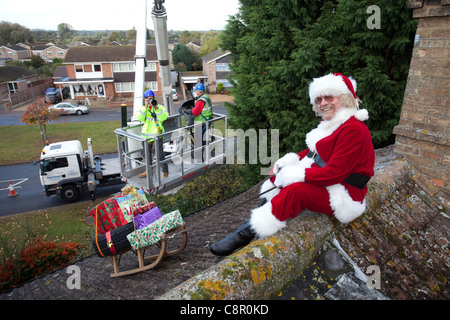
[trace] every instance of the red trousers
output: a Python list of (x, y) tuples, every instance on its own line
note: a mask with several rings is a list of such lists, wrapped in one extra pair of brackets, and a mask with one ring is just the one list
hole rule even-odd
[(287, 187), (282, 188), (279, 194), (272, 198), (271, 202), (272, 206), (272, 213), (279, 221), (285, 221), (290, 218), (294, 218), (304, 209), (329, 215), (333, 215), (333, 211), (330, 205), (329, 193), (325, 187), (318, 186), (302, 182), (298, 182), (287, 186)]

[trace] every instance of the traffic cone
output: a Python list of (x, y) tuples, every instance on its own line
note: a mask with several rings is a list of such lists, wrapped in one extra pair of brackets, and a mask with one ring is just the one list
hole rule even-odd
[(14, 188), (10, 180), (9, 182), (9, 196), (7, 197), (13, 197), (18, 196), (18, 194), (14, 189)]

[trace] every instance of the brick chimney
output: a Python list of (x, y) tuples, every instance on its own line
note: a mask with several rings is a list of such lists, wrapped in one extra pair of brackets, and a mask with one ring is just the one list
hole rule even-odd
[(450, 193), (450, 145), (449, 141), (450, 125), (450, 0), (409, 0), (409, 7), (413, 9), (413, 18), (419, 19), (406, 89), (399, 124), (393, 129), (396, 139), (394, 151), (405, 159), (415, 168), (429, 177), (437, 187), (448, 194)]

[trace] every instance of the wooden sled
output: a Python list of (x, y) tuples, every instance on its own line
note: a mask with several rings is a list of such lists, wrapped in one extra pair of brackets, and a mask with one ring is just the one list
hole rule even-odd
[[(128, 249), (124, 251), (112, 256), (113, 265), (114, 269), (114, 273), (110, 274), (111, 278), (135, 274), (144, 271), (149, 270), (157, 266), (161, 262), (164, 257), (166, 257), (177, 254), (184, 250), (187, 244), (187, 231), (184, 224), (179, 227), (175, 229), (173, 229), (162, 235), (160, 240), (156, 244), (160, 249), (159, 254), (149, 256), (145, 258), (145, 249), (151, 246), (136, 249), (138, 264), (138, 268), (123, 271), (119, 271), (120, 255), (132, 249)], [(167, 244), (167, 240), (175, 236), (175, 235), (181, 231), (182, 239), (182, 243), (180, 247), (176, 250), (168, 251)], [(145, 266), (145, 262), (154, 261), (150, 264)], [(173, 234), (172, 236), (168, 236), (169, 234)]]

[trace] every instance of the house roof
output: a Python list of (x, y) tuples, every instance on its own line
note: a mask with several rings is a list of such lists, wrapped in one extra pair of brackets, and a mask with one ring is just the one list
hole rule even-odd
[(201, 57), (201, 59), (207, 62), (208, 63), (210, 63), (219, 59), (230, 54), (231, 54), (231, 52), (227, 50), (225, 51), (219, 49)]
[(39, 46), (34, 46), (32, 49), (32, 51), (43, 51), (49, 48), (54, 47), (55, 47), (61, 50), (68, 50), (67, 47), (65, 47), (57, 45), (37, 45)]
[(54, 80), (56, 77), (57, 79), (67, 77), (67, 70), (66, 66), (57, 66), (53, 75)]
[(3, 45), (5, 46), (1, 46), (15, 51), (28, 51), (28, 49), (18, 45)]
[(35, 74), (35, 72), (29, 70), (29, 69), (17, 66), (6, 66), (0, 68), (0, 83), (9, 81), (13, 81), (22, 78)]
[[(85, 62), (107, 62), (130, 61), (134, 61), (134, 59), (136, 48), (134, 45), (129, 45), (125, 46), (90, 46), (70, 47), (64, 60), (65, 64)], [(157, 59), (156, 45), (147, 45), (147, 61), (156, 61)]]

